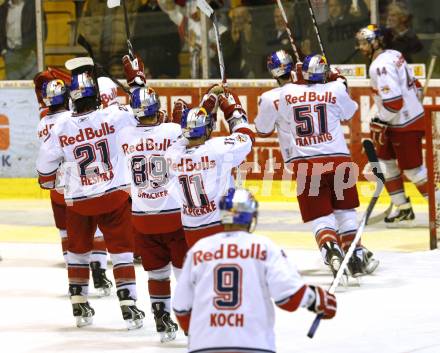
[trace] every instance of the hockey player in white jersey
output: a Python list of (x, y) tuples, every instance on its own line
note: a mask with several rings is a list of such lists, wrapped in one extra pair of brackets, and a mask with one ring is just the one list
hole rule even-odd
[[(66, 74), (61, 74), (59, 70), (47, 70), (37, 74), (34, 78), (35, 92), (41, 107), (47, 108), (45, 115), (41, 119), (38, 125), (37, 132), (37, 136), (42, 144), (49, 136), (50, 130), (58, 120), (64, 117), (69, 118), (71, 114), (69, 110), (69, 96), (67, 84), (70, 83), (70, 76), (68, 82), (65, 82), (66, 78)], [(112, 283), (106, 276), (107, 260), (107, 254), (106, 247), (102, 233), (97, 228), (93, 242), (93, 248), (90, 260), (90, 266), (95, 289), (103, 296), (110, 295)], [(67, 249), (68, 241), (66, 227), (66, 204), (64, 198), (64, 194), (61, 167), (57, 176), (56, 189), (50, 190), (51, 203), (55, 225), (59, 231), (64, 259), (67, 267)]]
[(171, 303), (171, 288), (170, 283), (171, 269), (178, 274), (182, 268), (184, 257), (188, 249), (186, 242), (181, 220), (180, 202), (176, 197), (176, 178), (169, 178), (167, 161), (165, 157), (165, 153), (172, 143), (182, 135), (180, 124), (163, 122), (167, 112), (160, 110), (160, 99), (151, 88), (143, 87), (136, 87), (131, 94), (130, 103), (134, 113), (139, 122), (137, 126), (126, 127), (118, 134), (118, 144), (129, 165), (131, 177), (132, 219), (135, 241), (135, 253), (141, 256), (143, 268), (148, 272), (148, 289), (150, 297), (151, 307), (155, 319), (157, 332), (161, 335), (161, 341), (166, 342), (175, 339), (178, 326), (170, 317)]
[[(182, 204), (181, 215), (187, 243), (190, 248), (198, 240), (209, 235), (217, 233), (223, 229), (221, 224), (218, 203), (221, 197), (233, 183), (231, 172), (233, 168), (241, 164), (251, 150), (253, 138), (253, 133), (249, 128), (246, 115), (237, 96), (231, 92), (225, 92), (218, 95), (218, 105), (224, 113), (230, 129), (231, 135), (223, 137), (210, 138), (214, 122), (212, 115), (204, 107), (200, 107), (184, 110), (181, 119), (181, 124), (184, 138), (172, 146), (167, 153), (167, 158), (170, 158), (169, 170), (171, 176), (177, 178), (179, 194)], [(218, 86), (210, 89), (207, 96), (216, 99), (215, 93)], [(201, 105), (210, 105), (206, 103), (206, 95)], [(221, 86), (218, 92), (222, 91)]]
[[(358, 107), (348, 94), (345, 84), (339, 81), (327, 82), (328, 66), (325, 57), (318, 55), (309, 55), (303, 62), (302, 70), (306, 84), (295, 84), (291, 83), (284, 85), (280, 91), (279, 111), (284, 121), (290, 128), (291, 137), (295, 143), (292, 160), (297, 178), (297, 195), (303, 222), (312, 222), (314, 234), (325, 263), (330, 266), (334, 275), (339, 268), (345, 252), (349, 247), (355, 236), (358, 227), (355, 207), (359, 206), (356, 184), (357, 173), (353, 175), (357, 166), (352, 163), (350, 153), (347, 147), (340, 122), (351, 119)], [(374, 271), (379, 263), (372, 258), (372, 254), (359, 243), (348, 264), (351, 274), (355, 277)]]
[(278, 136), (281, 154), (284, 162), (289, 163), (293, 155), (294, 142), (289, 131), (289, 127), (278, 113), (279, 99), (279, 92), (284, 85), (292, 82), (293, 59), (285, 50), (280, 50), (271, 54), (268, 59), (268, 69), (271, 74), (279, 86), (263, 93), (260, 98), (258, 104), (258, 112), (254, 122), (258, 135), (262, 137), (268, 137), (276, 130)]
[(385, 219), (388, 226), (393, 227), (412, 226), (415, 216), (409, 199), (405, 194), (402, 174), (415, 184), (420, 193), (427, 198), (428, 194), (427, 169), (423, 164), (422, 145), (422, 139), (424, 132), (424, 110), (418, 96), (418, 82), (415, 78), (411, 69), (400, 52), (384, 48), (383, 35), (377, 25), (370, 25), (359, 30), (356, 36), (359, 51), (371, 60), (369, 74), (374, 94), (374, 100), (378, 109), (377, 115), (370, 123), (371, 134), (374, 141), (378, 159), (385, 165), (384, 172), (386, 181), (385, 186), (396, 208), (395, 212)]
[(336, 297), (320, 287), (306, 284), (283, 250), (276, 246), (268, 237), (251, 234), (257, 221), (258, 205), (252, 194), (246, 190), (230, 188), (219, 204), (224, 231), (199, 241), (189, 250), (176, 289), (176, 294), (173, 300), (173, 309), (182, 328), (189, 335), (188, 352), (276, 352), (274, 331), (275, 315), (273, 302), (282, 309), (292, 312), (302, 307), (323, 315), (323, 319), (332, 319), (336, 313)]
[(70, 87), (70, 94), (74, 107), (74, 111), (71, 117), (61, 119), (53, 126), (48, 139), (40, 148), (37, 164), (40, 185), (44, 188), (53, 188), (60, 163), (64, 163), (66, 177), (65, 182), (64, 194), (67, 205), (67, 231), (69, 240), (67, 252), (69, 285), (74, 316), (78, 327), (91, 324), (94, 313), (87, 300), (89, 276), (88, 265), (93, 242), (93, 231), (97, 224), (102, 231), (112, 260), (117, 292), (123, 317), (129, 329), (141, 327), (144, 313), (136, 307), (136, 292), (135, 273), (133, 263), (133, 248), (128, 193), (122, 189), (128, 188), (126, 170), (116, 142), (116, 134), (134, 120), (132, 116), (123, 106), (116, 109), (98, 109), (99, 105), (92, 58), (76, 58), (66, 62), (66, 68), (72, 71), (72, 81)]

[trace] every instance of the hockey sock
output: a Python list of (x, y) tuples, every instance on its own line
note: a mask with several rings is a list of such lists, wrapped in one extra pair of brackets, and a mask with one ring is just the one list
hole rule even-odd
[(81, 254), (74, 253), (67, 251), (67, 258), (68, 262), (67, 267), (68, 271), (69, 287), (80, 287), (80, 290), (76, 291), (76, 295), (88, 296), (89, 272), (89, 268), (90, 252), (85, 253)]
[(171, 308), (170, 302), (171, 300), (171, 291), (170, 280), (168, 279), (159, 280), (149, 279), (148, 282), (148, 287), (150, 298), (151, 304), (158, 302), (163, 302), (165, 306), (165, 311), (170, 312)]
[[(355, 209), (348, 209), (346, 210), (335, 210), (334, 213), (337, 223), (338, 232), (339, 240), (341, 247), (345, 254), (355, 237), (358, 226), (357, 221), (357, 214)], [(361, 245), (361, 240), (358, 241), (357, 247)]]
[(401, 174), (391, 178), (387, 178), (385, 182), (385, 187), (388, 193), (389, 194), (393, 204), (397, 206), (401, 205), (407, 202), (407, 198), (405, 194), (404, 189), (403, 179)]
[(93, 248), (91, 256), (91, 262), (99, 262), (100, 264), (100, 268), (106, 270), (107, 268), (107, 254), (105, 241), (103, 236), (97, 236), (95, 235), (93, 242)]
[(128, 290), (130, 296), (133, 300), (137, 300), (135, 271), (133, 261), (133, 253), (129, 252), (116, 254), (109, 253), (113, 264), (113, 272), (116, 284), (117, 291), (124, 288)]
[(61, 243), (63, 255), (66, 266), (67, 266), (68, 262), (67, 255), (68, 244), (67, 231), (64, 229), (59, 229), (59, 234), (61, 239)]

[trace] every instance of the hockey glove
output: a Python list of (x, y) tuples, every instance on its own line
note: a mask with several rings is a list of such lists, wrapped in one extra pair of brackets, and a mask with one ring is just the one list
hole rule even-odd
[(224, 89), (221, 85), (215, 84), (208, 88), (207, 92), (204, 95), (202, 99), (201, 105), (207, 112), (208, 113), (216, 113), (218, 108), (218, 95), (224, 93)]
[(323, 289), (322, 287), (310, 285), (309, 288), (314, 291), (315, 295), (315, 299), (310, 306), (309, 305), (307, 309), (318, 314), (323, 314), (322, 319), (329, 319), (333, 318), (336, 314), (337, 306), (336, 297)]
[(144, 70), (144, 64), (140, 56), (136, 55), (136, 59), (132, 60), (131, 61), (129, 55), (125, 55), (122, 59), (123, 66), (126, 79), (127, 83), (130, 87), (135, 86), (144, 86), (146, 82)]
[(188, 104), (183, 100), (179, 98), (178, 100), (174, 102), (174, 105), (172, 113), (172, 121), (175, 123), (180, 124), (181, 122), (181, 118), (184, 110), (190, 108)]
[(342, 82), (348, 89), (347, 79), (342, 75), (341, 74), (340, 70), (336, 68), (330, 68), (329, 72), (328, 70), (327, 81), (330, 82), (334, 81), (338, 81)]
[(370, 123), (370, 134), (373, 141), (377, 146), (381, 146), (386, 144), (387, 140), (387, 123), (382, 121), (378, 118), (376, 116)]

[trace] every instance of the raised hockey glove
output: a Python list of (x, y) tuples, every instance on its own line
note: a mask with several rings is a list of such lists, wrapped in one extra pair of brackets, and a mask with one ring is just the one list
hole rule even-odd
[(125, 76), (127, 83), (130, 87), (135, 86), (144, 86), (146, 82), (144, 70), (144, 64), (140, 56), (136, 55), (136, 58), (133, 60), (131, 60), (129, 55), (125, 55), (122, 59), (124, 70)]
[(315, 292), (315, 299), (310, 306), (309, 305), (307, 309), (318, 314), (322, 314), (322, 319), (329, 319), (333, 318), (336, 314), (337, 306), (336, 297), (327, 291), (320, 287), (311, 285), (308, 287)]
[(172, 121), (175, 123), (180, 124), (182, 115), (184, 110), (187, 109), (191, 108), (190, 107), (185, 101), (179, 98), (179, 99), (174, 102), (174, 105), (172, 113)]
[(335, 68), (330, 68), (327, 75), (327, 81), (329, 82), (338, 81), (342, 82), (348, 89), (348, 85), (347, 80), (341, 73), (339, 69)]
[(387, 141), (387, 123), (382, 121), (379, 118), (375, 117), (370, 123), (370, 134), (373, 141), (376, 145), (380, 145), (380, 146), (384, 145)]
[(216, 113), (218, 108), (218, 96), (223, 93), (224, 93), (224, 89), (221, 85), (217, 84), (215, 84), (208, 88), (202, 99), (201, 105), (207, 112), (208, 113)]

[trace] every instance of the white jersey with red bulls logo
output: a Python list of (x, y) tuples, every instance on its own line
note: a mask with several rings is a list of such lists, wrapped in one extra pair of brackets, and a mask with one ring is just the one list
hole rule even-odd
[(113, 105), (108, 108), (82, 114), (74, 114), (68, 119), (61, 120), (53, 126), (48, 140), (41, 146), (37, 163), (37, 170), (41, 176), (49, 176), (55, 173), (61, 161), (64, 161), (65, 175), (65, 201), (74, 201), (97, 197), (102, 195), (128, 186), (129, 182), (127, 170), (125, 166), (123, 157), (116, 142), (117, 133), (123, 128), (134, 124), (135, 120), (125, 107)]
[(279, 111), (284, 121), (288, 125), (294, 144), (294, 149), (292, 161), (307, 161), (350, 160), (350, 155), (341, 126), (341, 121), (351, 119), (358, 107), (357, 103), (350, 97), (344, 84), (338, 81), (328, 83), (303, 85), (289, 83), (282, 87), (280, 91)]
[[(188, 251), (184, 265), (176, 287), (172, 305), (176, 315), (183, 316), (190, 312), (188, 352), (275, 352), (275, 340), (274, 329), (275, 315), (273, 302), (279, 304), (295, 294), (305, 285), (296, 268), (288, 259), (282, 250), (266, 237), (240, 231), (219, 233), (200, 240)], [(304, 298), (300, 305), (304, 307), (308, 298)]]
[[(42, 117), (38, 124), (37, 131), (37, 136), (40, 142), (43, 143), (49, 138), (51, 130), (57, 121), (64, 119), (69, 119), (71, 115), (71, 111), (66, 110), (56, 113), (49, 113)], [(61, 165), (57, 173), (55, 185), (56, 185), (56, 190), (51, 190), (51, 198), (64, 202), (64, 174), (63, 165)]]
[[(424, 112), (423, 107), (417, 96), (416, 80), (413, 73), (401, 53), (395, 50), (385, 50), (374, 59), (370, 66), (369, 71), (372, 87), (375, 93), (375, 102), (378, 108), (379, 118), (396, 128), (404, 128), (411, 124), (423, 116)], [(397, 103), (397, 108), (401, 110), (395, 109)]]
[(180, 198), (176, 197), (177, 193), (175, 179), (169, 177), (168, 168), (168, 162), (165, 156), (167, 149), (180, 137), (182, 133), (180, 125), (173, 123), (165, 123), (155, 126), (142, 126), (142, 125), (126, 127), (120, 132), (117, 139), (123, 155), (125, 156), (131, 177), (132, 214), (137, 215), (141, 215), (164, 214), (174, 212), (180, 212)]
[(289, 162), (293, 157), (294, 140), (289, 130), (288, 124), (283, 120), (278, 111), (279, 103), (279, 95), (282, 87), (276, 87), (262, 94), (259, 101), (258, 111), (257, 116), (254, 122), (257, 132), (265, 134), (270, 134), (276, 129), (280, 146), (280, 149), (284, 162)]
[(182, 143), (176, 143), (169, 149), (166, 155), (170, 160), (169, 168), (170, 174), (176, 178), (182, 206), (182, 223), (185, 230), (196, 230), (214, 226), (220, 224), (220, 215), (218, 207), (219, 200), (233, 184), (231, 173), (232, 169), (242, 163), (251, 150), (252, 142), (248, 135), (240, 133), (234, 133), (229, 136), (211, 138), (203, 144), (189, 149)]
[(37, 129), (37, 136), (40, 142), (44, 142), (48, 137), (52, 128), (58, 120), (65, 118), (69, 118), (70, 117), (72, 112), (67, 110), (56, 113), (49, 113), (40, 119)]

